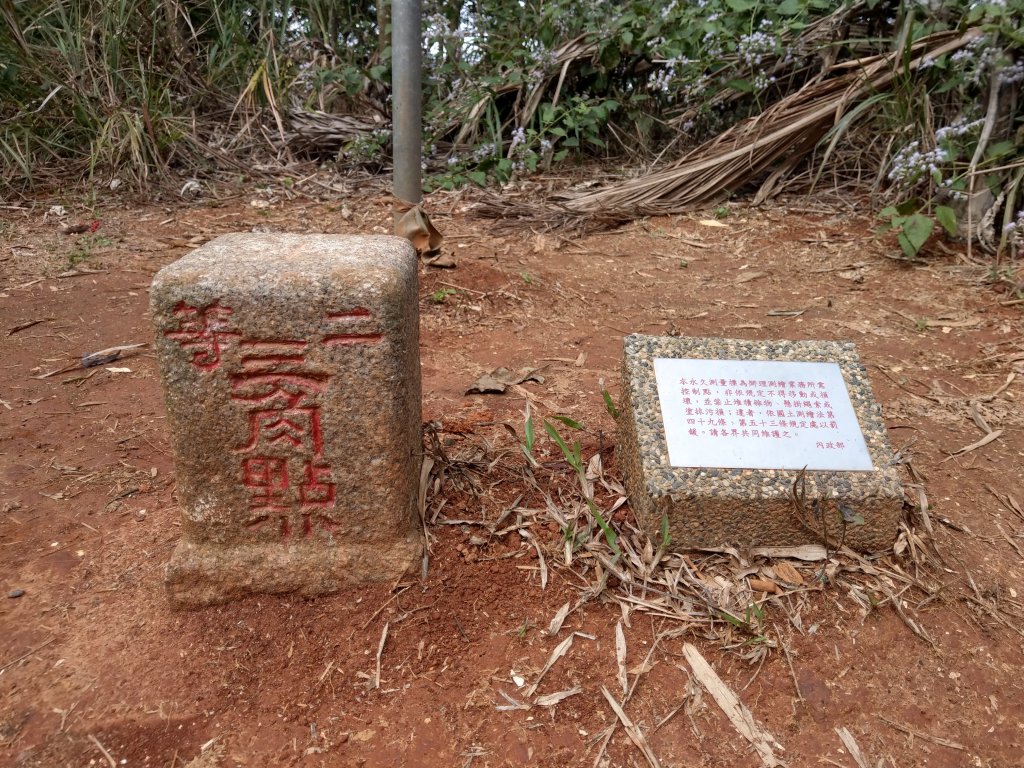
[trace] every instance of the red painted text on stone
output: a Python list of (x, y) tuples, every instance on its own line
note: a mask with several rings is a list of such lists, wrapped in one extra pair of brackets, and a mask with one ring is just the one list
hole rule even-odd
[(216, 302), (203, 308), (194, 307), (180, 301), (173, 310), (178, 328), (164, 332), (165, 336), (177, 342), (182, 348), (192, 352), (191, 365), (205, 371), (213, 370), (220, 367), (222, 346), (236, 339), (240, 335), (230, 330), (230, 320), (233, 310)]

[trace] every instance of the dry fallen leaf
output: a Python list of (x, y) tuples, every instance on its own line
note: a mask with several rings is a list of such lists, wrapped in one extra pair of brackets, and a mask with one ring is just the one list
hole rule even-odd
[(628, 683), (626, 662), (627, 656), (627, 647), (621, 621), (616, 623), (615, 630), (616, 656), (618, 675), (618, 679), (623, 691), (623, 695), (627, 695), (629, 690)]
[(789, 584), (798, 585), (804, 585), (804, 580), (800, 573), (791, 564), (784, 562), (776, 562), (774, 566), (775, 575), (781, 580)]
[(753, 271), (751, 272), (746, 272), (734, 281), (734, 284), (742, 284), (764, 277), (768, 276), (768, 272)]
[(539, 706), (548, 707), (557, 704), (565, 699), (578, 694), (582, 692), (582, 688), (577, 686), (571, 689), (565, 690), (559, 692), (553, 693), (538, 697), (534, 702)]
[(549, 625), (548, 630), (548, 634), (551, 636), (557, 635), (570, 611), (570, 603), (566, 601), (556, 613)]
[(538, 383), (544, 383), (544, 377), (538, 373), (538, 369), (532, 369), (528, 368), (516, 373), (505, 367), (500, 367), (488, 373), (484, 374), (475, 381), (466, 392), (467, 395), (475, 393), (484, 394), (492, 393), (501, 394), (505, 392), (510, 385), (516, 385), (531, 381)]
[(775, 757), (774, 750), (785, 751), (773, 736), (758, 724), (750, 710), (745, 706), (732, 689), (727, 686), (695, 647), (686, 642), (683, 647), (684, 655), (693, 672), (694, 676), (708, 691), (739, 733), (748, 740), (760, 759), (763, 768), (774, 768), (782, 765), (782, 761)]
[(989, 433), (984, 437), (976, 442), (961, 448), (954, 452), (942, 461), (944, 462), (954, 457), (965, 454), (982, 447), (999, 438), (1003, 433), (1003, 429), (998, 429)]
[[(398, 216), (395, 226), (395, 234), (410, 240), (419, 255), (424, 256), (432, 254), (439, 250), (443, 241), (443, 237), (430, 221), (427, 215), (419, 205), (411, 205), (396, 198), (393, 203), (395, 212)], [(436, 262), (434, 266), (442, 266)]]
[(749, 582), (751, 589), (758, 591), (775, 594), (779, 594), (781, 591), (775, 583), (769, 579), (751, 578)]

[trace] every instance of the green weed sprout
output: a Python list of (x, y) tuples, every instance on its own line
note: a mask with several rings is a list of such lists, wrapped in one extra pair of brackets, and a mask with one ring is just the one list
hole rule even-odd
[(606, 410), (613, 419), (617, 420), (620, 413), (606, 387), (603, 379), (599, 379), (599, 385)]
[(524, 429), (525, 443), (520, 446), (527, 460), (532, 468), (536, 468), (538, 464), (536, 460), (533, 456), (533, 449), (536, 440), (536, 436), (529, 401), (527, 401), (524, 413), (525, 418)]
[[(587, 488), (586, 474), (582, 458), (582, 449), (579, 441), (574, 441), (573, 446), (570, 447), (554, 425), (549, 421), (545, 420), (544, 425), (549, 436), (559, 447), (570, 466), (577, 472), (582, 488)], [(604, 534), (609, 547), (616, 556), (620, 555), (621, 551), (617, 543), (618, 535), (609, 524), (591, 497), (585, 494), (584, 498), (591, 513)], [(554, 417), (570, 426), (569, 422), (576, 426), (572, 428), (582, 428), (578, 423), (564, 417)]]

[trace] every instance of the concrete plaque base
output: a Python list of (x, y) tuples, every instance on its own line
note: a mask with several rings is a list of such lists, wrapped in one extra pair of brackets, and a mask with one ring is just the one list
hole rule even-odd
[[(791, 546), (826, 542), (868, 551), (887, 549), (895, 539), (903, 498), (901, 482), (880, 410), (873, 400), (867, 375), (852, 343), (819, 341), (779, 342), (632, 335), (625, 338), (618, 454), (634, 511), (653, 540), (661, 541), (664, 519), (673, 549), (743, 546)], [(799, 502), (793, 500), (793, 487), (799, 477)]]

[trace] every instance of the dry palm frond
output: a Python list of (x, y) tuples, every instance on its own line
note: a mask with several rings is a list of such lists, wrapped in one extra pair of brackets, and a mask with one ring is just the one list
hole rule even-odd
[[(563, 207), (577, 214), (600, 213), (604, 215), (639, 216), (676, 213), (711, 202), (749, 183), (774, 167), (775, 171), (767, 180), (758, 199), (763, 199), (785, 174), (795, 168), (844, 117), (862, 101), (891, 86), (898, 73), (897, 53), (834, 65), (833, 71), (842, 73), (807, 85), (755, 116), (739, 122), (713, 139), (701, 145), (668, 167), (608, 188), (562, 200)], [(970, 30), (963, 35), (937, 34), (918, 41), (910, 49), (909, 69), (916, 69), (924, 59), (936, 57), (960, 48), (980, 34), (980, 30)]]
[(517, 111), (516, 118), (517, 125), (523, 127), (528, 126), (540, 105), (542, 99), (554, 77), (554, 71), (558, 71), (558, 81), (551, 101), (552, 107), (557, 105), (563, 84), (572, 65), (591, 59), (597, 55), (599, 48), (597, 40), (589, 35), (583, 35), (567, 42), (554, 51), (552, 67), (546, 75), (534, 83), (525, 100), (523, 107)]
[(549, 227), (573, 225), (590, 228), (610, 227), (641, 216), (677, 214), (716, 201), (755, 181), (761, 184), (753, 202), (761, 202), (776, 193), (781, 186), (831, 133), (833, 143), (858, 119), (868, 112), (900, 75), (917, 69), (922, 62), (958, 50), (982, 33), (976, 28), (961, 34), (937, 33), (893, 53), (831, 63), (823, 74), (755, 116), (742, 120), (676, 161), (644, 175), (593, 191), (557, 196), (539, 210), (537, 204), (526, 201), (509, 205), (492, 201), (476, 206), (477, 215), (496, 218), (527, 218)]
[(368, 134), (385, 126), (382, 119), (352, 115), (337, 115), (315, 110), (292, 110), (288, 116), (288, 127), (283, 142), (297, 155), (334, 156), (347, 144), (363, 135)]
[(515, 125), (523, 128), (529, 125), (553, 81), (558, 78), (551, 104), (557, 105), (562, 86), (571, 67), (575, 64), (592, 59), (599, 51), (598, 40), (592, 35), (582, 35), (563, 44), (553, 51), (550, 65), (541, 73), (530, 73), (534, 81), (527, 83), (509, 83), (493, 88), (472, 107), (462, 122), (462, 126), (454, 141), (456, 145), (471, 143), (479, 131), (479, 124), (493, 100), (501, 95), (516, 93), (517, 108), (515, 112)]
[[(794, 37), (792, 30), (785, 30), (780, 39), (781, 46), (793, 52), (787, 56), (776, 56), (763, 63), (763, 69), (772, 81), (805, 82), (819, 82), (829, 75), (836, 60), (839, 40), (848, 51), (857, 47), (856, 39), (864, 39), (866, 35), (863, 31), (854, 32), (850, 20), (865, 9), (865, 3), (857, 2), (811, 22)], [(747, 97), (745, 93), (732, 89), (723, 89), (711, 97), (706, 106), (716, 110), (725, 110)], [(685, 104), (678, 113), (671, 118), (670, 124), (678, 128), (697, 118), (701, 110), (701, 105), (696, 106)], [(735, 70), (735, 78), (752, 81), (756, 73), (754, 67), (748, 64)], [(810, 75), (815, 57), (819, 60), (819, 69), (816, 74)], [(809, 61), (802, 65), (796, 62)]]

